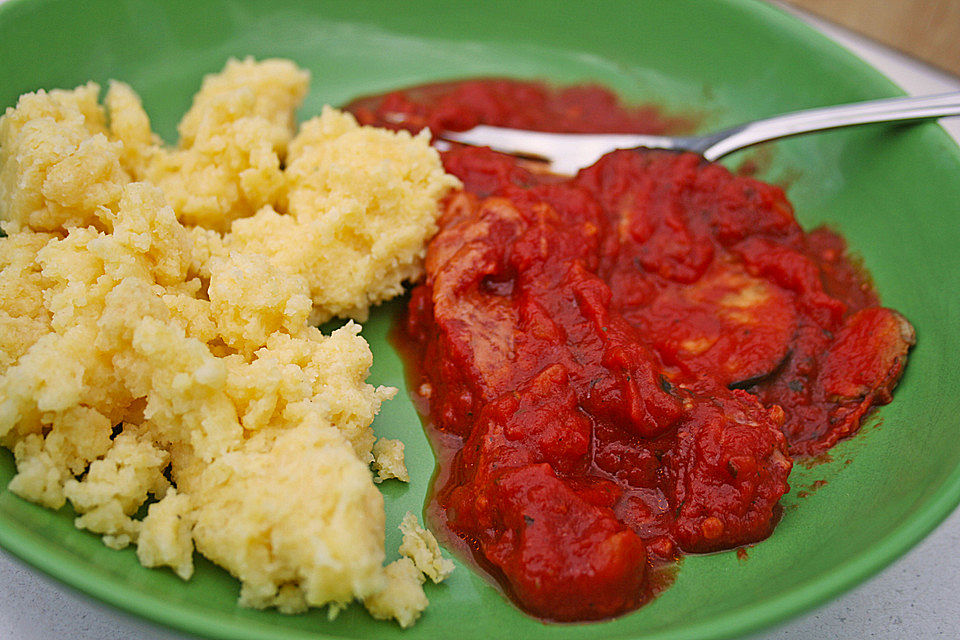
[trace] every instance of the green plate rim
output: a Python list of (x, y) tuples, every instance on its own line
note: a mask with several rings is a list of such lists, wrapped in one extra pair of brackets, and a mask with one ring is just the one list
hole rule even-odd
[[(919, 510), (883, 538), (828, 573), (786, 591), (772, 599), (734, 609), (710, 620), (676, 630), (667, 630), (642, 635), (643, 640), (665, 640), (681, 636), (717, 640), (744, 635), (783, 622), (852, 588), (889, 565), (922, 540), (960, 504), (960, 469), (959, 465)], [(59, 548), (56, 553), (37, 543), (30, 532), (11, 522), (0, 522), (0, 547), (31, 566), (84, 595), (168, 628), (210, 638), (228, 640), (287, 640), (293, 638), (331, 639), (345, 637), (324, 632), (322, 628), (310, 631), (259, 624), (250, 620), (213, 620), (202, 610), (132, 591), (120, 591), (85, 572), (87, 565)], [(818, 51), (843, 60), (857, 70), (857, 77), (875, 89), (878, 97), (904, 95), (902, 88), (860, 57), (780, 7), (753, 0), (715, 0), (734, 10), (752, 12), (775, 30), (782, 30)], [(0, 5), (0, 21), (11, 12), (24, 10), (27, 5), (40, 6), (52, 0), (5, 0)], [(960, 164), (960, 146), (939, 126), (938, 134), (953, 143), (947, 145), (955, 160)]]

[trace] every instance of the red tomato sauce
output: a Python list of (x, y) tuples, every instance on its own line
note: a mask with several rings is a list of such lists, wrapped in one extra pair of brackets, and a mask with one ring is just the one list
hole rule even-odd
[[(464, 189), (447, 198), (438, 233), (428, 247), (425, 281), (413, 290), (403, 328), (419, 407), (427, 413), (441, 461), (430, 508), (435, 527), (460, 540), (521, 608), (548, 621), (602, 620), (638, 608), (664, 586), (664, 569), (682, 554), (717, 551), (763, 540), (776, 526), (794, 456), (814, 456), (856, 431), (872, 407), (889, 401), (913, 341), (913, 329), (898, 313), (880, 306), (862, 271), (850, 264), (842, 238), (824, 228), (805, 234), (782, 190), (686, 153), (615, 151), (570, 179), (530, 171), (512, 158), (484, 149), (459, 146), (443, 154), (445, 168), (463, 181)], [(556, 90), (531, 82), (482, 80), (417, 88), (359, 101), (350, 107), (364, 124), (461, 129), (480, 123), (551, 130), (664, 132), (681, 125), (652, 109), (624, 107), (610, 92), (593, 86)]]

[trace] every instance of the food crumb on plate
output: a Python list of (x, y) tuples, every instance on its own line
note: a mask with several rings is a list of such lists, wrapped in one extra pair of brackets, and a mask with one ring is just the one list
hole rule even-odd
[(374, 460), (372, 464), (373, 469), (377, 474), (374, 480), (378, 483), (388, 479), (397, 479), (403, 482), (409, 482), (410, 476), (405, 464), (404, 451), (404, 443), (398, 439), (379, 438), (374, 445), (373, 450)]
[(427, 576), (435, 583), (440, 583), (452, 573), (455, 565), (451, 560), (442, 556), (440, 548), (433, 534), (420, 525), (416, 516), (408, 511), (399, 525), (403, 538), (399, 550), (402, 557), (386, 566), (387, 583), (382, 590), (366, 598), (363, 603), (374, 617), (380, 619), (394, 619), (404, 628), (411, 626), (418, 618), (429, 603), (422, 587)]
[(403, 539), (399, 550), (402, 555), (411, 559), (419, 570), (429, 577), (435, 583), (441, 582), (451, 574), (454, 568), (454, 562), (442, 556), (440, 548), (434, 534), (422, 527), (414, 514), (407, 512), (400, 525), (400, 529), (403, 534)]
[(429, 602), (422, 588), (424, 577), (422, 573), (409, 558), (403, 557), (386, 566), (388, 582), (384, 588), (364, 599), (364, 605), (375, 619), (395, 619), (402, 628), (407, 628), (414, 624)]

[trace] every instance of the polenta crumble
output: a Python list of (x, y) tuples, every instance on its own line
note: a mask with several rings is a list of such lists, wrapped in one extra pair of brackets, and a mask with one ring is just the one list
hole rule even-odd
[(0, 120), (0, 264), (0, 443), (14, 452), (17, 471), (8, 488), (23, 498), (54, 509), (70, 502), (78, 527), (99, 534), (111, 548), (135, 544), (142, 565), (169, 567), (184, 580), (192, 576), (194, 549), (240, 579), (240, 604), (292, 613), (328, 605), (331, 615), (356, 598), (376, 616), (412, 625), (425, 607), (424, 576), (445, 577), (452, 565), (411, 515), (404, 522), (404, 557), (385, 567), (383, 502), (369, 465), (374, 464), (378, 479), (407, 478), (401, 442), (376, 440), (370, 422), (396, 390), (365, 383), (373, 355), (353, 321), (325, 336), (315, 325), (335, 316), (365, 321), (370, 307), (393, 296), (421, 273), (425, 243), (435, 231), (440, 199), (459, 182), (444, 171), (426, 136), (358, 126), (353, 117), (330, 108), (296, 128), (295, 111), (307, 92), (308, 74), (287, 60), (230, 61), (221, 73), (207, 77), (179, 126), (179, 144), (167, 148), (153, 132), (138, 95), (126, 84), (112, 82), (101, 106), (98, 85), (25, 94)]

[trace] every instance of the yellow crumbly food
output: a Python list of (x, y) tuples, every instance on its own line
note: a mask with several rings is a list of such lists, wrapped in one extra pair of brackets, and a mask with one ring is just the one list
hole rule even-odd
[[(140, 155), (146, 159), (134, 169), (135, 177), (158, 184), (183, 222), (226, 231), (233, 220), (252, 215), (263, 206), (276, 202), (285, 186), (281, 163), (295, 130), (294, 111), (306, 94), (309, 76), (286, 61), (270, 60), (258, 63), (229, 61), (221, 74), (208, 76), (178, 128), (180, 139), (177, 149), (167, 149), (148, 144)], [(116, 104), (120, 111), (137, 110), (134, 102), (128, 99)], [(143, 135), (127, 139), (129, 147), (143, 149)], [(115, 85), (111, 90), (130, 92)], [(116, 105), (108, 96), (108, 108)]]
[[(375, 436), (370, 425), (381, 404), (397, 390), (365, 383), (373, 356), (353, 321), (326, 336), (312, 324), (337, 315), (365, 319), (369, 306), (398, 293), (404, 280), (418, 276), (425, 242), (434, 231), (439, 199), (457, 182), (446, 174), (426, 138), (359, 127), (350, 116), (328, 109), (296, 131), (295, 110), (306, 93), (308, 75), (288, 61), (230, 61), (221, 74), (208, 76), (179, 127), (179, 145), (167, 149), (153, 132), (138, 96), (126, 85), (113, 82), (101, 107), (96, 85), (24, 95), (0, 120), (0, 225), (8, 235), (0, 239), (0, 443), (13, 451), (17, 468), (9, 490), (46, 507), (73, 506), (78, 527), (97, 533), (113, 548), (135, 543), (142, 565), (169, 567), (185, 580), (193, 574), (193, 549), (232, 572), (241, 581), (241, 604), (293, 612), (312, 606), (330, 606), (331, 615), (356, 598), (377, 615), (411, 625), (426, 605), (421, 570), (405, 559), (384, 567), (384, 502), (372, 479)], [(377, 451), (379, 477), (405, 477), (401, 444), (382, 439)]]
[(386, 566), (386, 573), (388, 577), (387, 586), (364, 599), (364, 605), (373, 617), (380, 619), (396, 619), (402, 628), (406, 628), (414, 624), (429, 602), (422, 588), (424, 577), (422, 573), (409, 558), (403, 557)]
[(404, 629), (414, 624), (429, 603), (422, 586), (427, 576), (436, 584), (446, 579), (454, 569), (454, 563), (441, 555), (440, 547), (432, 533), (420, 526), (417, 517), (408, 511), (399, 526), (403, 536), (399, 550), (402, 557), (386, 567), (388, 581), (383, 589), (365, 598), (364, 603), (371, 615), (379, 619), (395, 619)]
[(430, 578), (434, 583), (438, 583), (447, 578), (454, 569), (453, 561), (443, 557), (438, 543), (434, 535), (429, 531), (421, 527), (415, 515), (408, 512), (403, 519), (399, 527), (404, 536), (399, 550), (402, 555), (410, 559), (421, 572)]
[(375, 442), (372, 453), (374, 457), (372, 468), (377, 474), (374, 479), (376, 483), (395, 478), (405, 482), (409, 482), (409, 473), (405, 466), (404, 451), (404, 444), (401, 440), (381, 438)]

